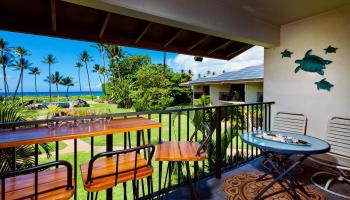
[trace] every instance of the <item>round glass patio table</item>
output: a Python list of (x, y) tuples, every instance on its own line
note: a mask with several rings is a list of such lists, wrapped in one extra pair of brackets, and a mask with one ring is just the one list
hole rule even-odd
[(253, 146), (261, 149), (267, 152), (274, 152), (282, 154), (302, 154), (306, 155), (326, 153), (330, 150), (330, 145), (325, 141), (315, 137), (304, 135), (302, 135), (295, 133), (276, 131), (263, 131), (264, 133), (277, 135), (279, 134), (283, 136), (290, 136), (309, 143), (309, 145), (299, 145), (284, 143), (276, 141), (260, 138), (254, 136), (255, 132), (251, 133), (246, 133), (241, 135), (241, 139), (245, 142)]
[[(290, 136), (296, 139), (302, 140), (308, 143), (307, 145), (302, 145), (290, 144), (266, 139), (253, 136), (258, 132), (254, 133), (246, 133), (241, 135), (241, 139), (248, 144), (261, 149), (266, 158), (266, 160), (272, 167), (269, 171), (261, 176), (256, 180), (257, 182), (263, 180), (263, 178), (270, 174), (271, 174), (274, 180), (266, 186), (255, 196), (254, 200), (261, 199), (264, 193), (271, 188), (274, 184), (282, 181), (289, 187), (285, 189), (292, 195), (293, 200), (294, 199), (300, 200), (301, 198), (297, 192), (297, 188), (303, 193), (309, 197), (311, 197), (306, 191), (303, 186), (299, 184), (296, 178), (290, 173), (294, 168), (298, 166), (309, 156), (313, 154), (319, 154), (328, 152), (330, 150), (330, 146), (327, 142), (317, 138), (310, 136), (302, 135), (295, 133), (284, 132), (276, 131), (263, 131), (263, 133), (270, 134), (286, 136)], [(294, 154), (303, 155), (297, 157), (297, 160), (294, 160), (292, 164), (284, 163), (288, 158)], [(279, 157), (284, 154), (283, 158)]]

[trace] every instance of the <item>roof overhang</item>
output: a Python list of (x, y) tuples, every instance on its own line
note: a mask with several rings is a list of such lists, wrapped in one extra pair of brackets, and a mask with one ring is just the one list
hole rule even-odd
[(253, 45), (224, 38), (159, 23), (143, 19), (132, 17), (78, 4), (65, 1), (53, 0), (32, 0), (28, 1), (18, 0), (2, 0), (0, 10), (0, 29), (12, 31), (66, 38), (77, 40), (106, 43), (127, 46), (165, 51), (228, 60), (251, 48)]
[(211, 85), (226, 84), (235, 84), (250, 83), (263, 82), (264, 78), (257, 78), (253, 79), (245, 79), (235, 80), (219, 81), (209, 81), (205, 82), (189, 83), (189, 84), (193, 86), (207, 85)]

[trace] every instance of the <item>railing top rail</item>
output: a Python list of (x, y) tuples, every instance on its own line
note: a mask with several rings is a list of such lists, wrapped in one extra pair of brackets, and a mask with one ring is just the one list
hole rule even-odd
[(86, 119), (94, 119), (112, 117), (116, 117), (135, 116), (139, 115), (158, 114), (167, 114), (176, 112), (189, 111), (207, 109), (211, 109), (227, 107), (238, 107), (245, 106), (258, 105), (273, 104), (276, 102), (271, 101), (270, 102), (250, 103), (244, 104), (226, 105), (218, 106), (196, 107), (184, 108), (180, 108), (164, 110), (155, 110), (149, 111), (131, 112), (120, 113), (108, 114), (94, 115), (80, 116), (70, 116), (57, 118), (47, 119), (35, 120), (31, 120), (15, 122), (1, 122), (0, 125), (0, 129), (4, 129), (13, 128), (24, 126), (35, 125), (51, 123), (69, 121), (76, 121)]

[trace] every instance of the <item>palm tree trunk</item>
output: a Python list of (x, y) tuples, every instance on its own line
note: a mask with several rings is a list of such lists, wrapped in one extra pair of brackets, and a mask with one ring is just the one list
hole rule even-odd
[(35, 90), (37, 99), (38, 101), (38, 97), (37, 86), (37, 79), (36, 74), (34, 75), (35, 79)]
[(23, 69), (21, 69), (21, 70), (18, 82), (17, 83), (17, 84), (14, 95), (13, 100), (14, 101), (16, 97), (19, 87), (19, 86), (21, 82), (22, 74)]
[(21, 85), (21, 102), (23, 106), (23, 73), (22, 71)]
[(7, 87), (6, 78), (6, 74), (5, 65), (3, 65), (3, 79), (4, 87), (5, 97), (7, 97), (7, 91), (8, 91)]
[(98, 74), (99, 80), (101, 84), (101, 87), (103, 83), (101, 78), (100, 75), (101, 74)]
[(89, 73), (87, 65), (87, 62), (85, 62), (85, 65), (87, 73), (89, 88), (90, 94), (92, 101), (93, 99), (93, 97), (91, 89), (91, 85), (90, 80)]
[(82, 92), (81, 83), (81, 79), (80, 70), (81, 70), (79, 67), (78, 72), (79, 85), (80, 89), (80, 96), (82, 96)]
[(68, 93), (69, 87), (70, 86), (67, 86), (66, 95), (67, 101), (69, 101)]
[[(51, 103), (52, 101), (51, 88), (51, 84), (49, 80), (49, 99)], [(49, 79), (51, 75), (51, 64), (49, 64)]]
[(57, 101), (59, 102), (60, 101), (59, 98), (59, 93), (58, 84), (56, 84), (57, 96)]

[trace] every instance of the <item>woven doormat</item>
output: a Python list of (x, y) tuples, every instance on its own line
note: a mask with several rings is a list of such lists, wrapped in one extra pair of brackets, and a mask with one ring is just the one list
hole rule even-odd
[[(236, 200), (250, 200), (254, 198), (264, 187), (273, 181), (271, 177), (267, 176), (264, 180), (257, 182), (256, 181), (257, 178), (263, 174), (259, 173), (255, 173), (251, 172), (239, 174), (232, 176), (224, 181), (224, 186), (223, 190), (226, 195), (227, 199)], [(282, 186), (278, 183), (275, 183), (263, 196), (265, 200), (293, 200), (292, 196), (290, 196), (288, 192), (284, 191)], [(305, 187), (305, 190), (311, 195), (311, 199), (301, 192), (297, 190), (302, 200), (325, 200), (326, 198), (319, 192), (309, 187)]]

